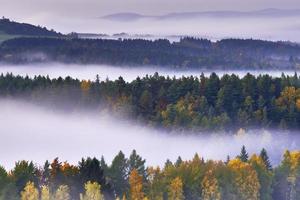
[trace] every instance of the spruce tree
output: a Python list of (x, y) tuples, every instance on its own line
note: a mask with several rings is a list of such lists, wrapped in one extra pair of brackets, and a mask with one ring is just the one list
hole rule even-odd
[(142, 158), (142, 157), (137, 154), (136, 150), (133, 150), (129, 158), (128, 162), (129, 166), (128, 165), (129, 169), (129, 173), (134, 169), (136, 169), (141, 176), (142, 174), (145, 179), (146, 177), (146, 169), (145, 164), (146, 160)]
[(179, 167), (181, 164), (183, 162), (181, 157), (179, 156), (175, 164), (176, 167)]
[(245, 147), (243, 144), (240, 155), (237, 157), (243, 162), (247, 162), (249, 157)]
[(263, 148), (260, 154), (260, 156), (263, 161), (265, 165), (268, 170), (272, 170), (272, 166), (270, 162), (269, 157), (266, 150)]

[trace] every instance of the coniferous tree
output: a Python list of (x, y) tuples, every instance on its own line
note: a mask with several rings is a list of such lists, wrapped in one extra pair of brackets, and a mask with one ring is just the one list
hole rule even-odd
[(110, 185), (107, 181), (104, 174), (104, 170), (101, 167), (100, 162), (98, 159), (94, 158), (88, 158), (86, 159), (82, 159), (80, 163), (79, 164), (79, 172), (81, 184), (82, 185), (88, 182), (89, 181), (95, 182), (101, 185), (104, 194), (107, 195), (113, 195), (112, 192)]
[(181, 157), (179, 156), (175, 163), (175, 166), (178, 167), (180, 166), (182, 162), (183, 162)]
[(141, 174), (145, 179), (146, 177), (146, 173), (145, 162), (146, 162), (142, 157), (137, 154), (136, 150), (133, 150), (129, 158), (128, 162), (129, 172), (130, 172), (134, 169), (136, 169), (140, 175)]
[(237, 157), (243, 162), (247, 162), (249, 157), (249, 156), (244, 145), (243, 144), (240, 155)]
[(114, 191), (115, 191), (117, 197), (121, 198), (128, 193), (129, 188), (128, 179), (128, 173), (129, 168), (128, 165), (128, 161), (122, 151), (120, 151), (115, 157), (113, 160), (111, 165), (109, 166), (108, 173), (109, 182), (112, 186)]
[(263, 161), (265, 165), (268, 170), (272, 170), (272, 166), (270, 162), (269, 157), (267, 153), (266, 149), (263, 148), (260, 153), (260, 156)]

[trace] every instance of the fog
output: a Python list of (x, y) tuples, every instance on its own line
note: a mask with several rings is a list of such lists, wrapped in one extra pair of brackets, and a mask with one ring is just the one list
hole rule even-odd
[(294, 150), (300, 147), (299, 136), (293, 135), (286, 132), (278, 132), (265, 130), (255, 131), (251, 131), (247, 133), (241, 132), (239, 134), (231, 135), (214, 134), (210, 137), (198, 132), (198, 136), (194, 135), (187, 136), (186, 133), (168, 133), (144, 127), (135, 123), (112, 118), (108, 113), (95, 112), (91, 113), (82, 112), (66, 113), (56, 111), (34, 105), (30, 103), (13, 100), (0, 99), (0, 131), (1, 135), (0, 144), (0, 164), (6, 168), (11, 169), (16, 161), (24, 159), (31, 160), (40, 165), (47, 159), (51, 160), (58, 156), (63, 161), (69, 161), (70, 163), (77, 164), (81, 157), (94, 156), (99, 157), (103, 154), (108, 162), (121, 150), (128, 156), (133, 149), (134, 149), (147, 160), (147, 165), (163, 165), (167, 158), (173, 161), (180, 155), (184, 159), (191, 159), (196, 152), (205, 159), (220, 159), (225, 160), (228, 154), (233, 157), (239, 154), (242, 145), (246, 145), (247, 150), (251, 153), (258, 153), (263, 148), (267, 149), (274, 164), (278, 163), (285, 149)]
[[(300, 25), (298, 16), (294, 17), (284, 17), (280, 18), (274, 17), (267, 18), (261, 17), (246, 17), (248, 18), (240, 17), (231, 18), (211, 17), (206, 17), (191, 19), (176, 19), (163, 20), (141, 19), (127, 22), (98, 19), (92, 19), (87, 22), (91, 25), (86, 24), (88, 30), (99, 33), (106, 33), (110, 34), (123, 32), (131, 34), (151, 34), (162, 37), (178, 35), (185, 35), (208, 38), (214, 40), (226, 38), (249, 38), (269, 40), (275, 41), (279, 40), (288, 41), (300, 42), (300, 40), (298, 36), (300, 32)], [(98, 24), (102, 28), (101, 30), (95, 29), (96, 30), (89, 29), (93, 23)]]
[(300, 42), (300, 38), (298, 36), (300, 33), (300, 25), (299, 16), (279, 17), (244, 17), (226, 18), (205, 17), (199, 18), (178, 20), (178, 19), (159, 20), (147, 19), (142, 19), (126, 22), (128, 21), (115, 21), (102, 19), (100, 15), (88, 18), (69, 18), (50, 16), (40, 16), (36, 18), (27, 20), (26, 22), (49, 27), (63, 33), (69, 33), (73, 31), (81, 33), (96, 33), (109, 34), (122, 33), (124, 32), (132, 35), (137, 34), (148, 34), (153, 35), (153, 38), (167, 38), (174, 41), (174, 36), (183, 36), (181, 35), (200, 37), (216, 40), (226, 38), (250, 38), (276, 41), (280, 40), (287, 41)]
[[(153, 75), (156, 71), (161, 75), (173, 77), (174, 76), (178, 77), (187, 76), (200, 76), (202, 72), (207, 76), (208, 76), (214, 71), (210, 70), (175, 70), (170, 68), (164, 67), (144, 67), (140, 66), (132, 67), (120, 66), (98, 65), (70, 65), (54, 63), (48, 64), (22, 65), (0, 65), (0, 74), (12, 73), (15, 75), (17, 75), (33, 77), (38, 75), (47, 76), (47, 75), (51, 78), (65, 77), (68, 76), (82, 80), (83, 79), (95, 80), (97, 73), (102, 81), (108, 78), (111, 80), (116, 80), (120, 75), (127, 81), (131, 81), (138, 77), (143, 77), (148, 74), (149, 75)], [(242, 77), (249, 72), (254, 75), (267, 74), (275, 77), (279, 77), (282, 75), (282, 71), (278, 71), (274, 70), (271, 71), (263, 70), (214, 70), (217, 74), (221, 76), (227, 73), (231, 74), (232, 73), (236, 74)], [(289, 71), (287, 70), (283, 72), (287, 75), (294, 75), (295, 71)]]

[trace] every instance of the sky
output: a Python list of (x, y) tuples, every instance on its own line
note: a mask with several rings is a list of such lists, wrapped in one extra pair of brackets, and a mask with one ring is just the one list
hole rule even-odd
[(162, 15), (174, 12), (218, 11), (253, 11), (271, 8), (284, 9), (300, 9), (300, 5), (299, 0), (197, 0), (0, 0), (0, 11), (1, 15), (19, 22), (25, 22), (37, 25), (45, 26), (63, 33), (77, 32), (90, 33), (106, 33), (110, 34), (123, 32), (139, 34), (172, 35), (189, 35), (216, 39), (232, 37), (249, 38), (249, 37), (273, 40), (287, 40), (300, 42), (300, 39), (296, 36), (300, 34), (300, 18), (273, 20), (268, 19), (264, 20), (250, 19), (244, 20), (234, 19), (228, 20), (226, 19), (222, 20), (209, 19), (193, 21), (153, 22), (143, 21), (127, 24), (122, 23), (110, 22), (100, 19), (103, 16), (116, 13), (133, 12), (146, 15)]
[(298, 0), (243, 0), (245, 1), (237, 0), (0, 0), (1, 5), (0, 9), (0, 13), (5, 16), (17, 19), (24, 19), (33, 20), (37, 18), (54, 16), (78, 18), (92, 18), (119, 12), (136, 12), (144, 14), (165, 14), (171, 12), (204, 11), (213, 10), (231, 10), (244, 11), (264, 9), (269, 8), (292, 9), (300, 9), (300, 4)]

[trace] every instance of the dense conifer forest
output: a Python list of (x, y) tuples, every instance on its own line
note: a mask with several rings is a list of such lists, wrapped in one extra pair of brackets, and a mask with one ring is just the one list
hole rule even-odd
[(200, 131), (212, 130), (217, 131), (257, 128), (276, 128), (294, 130), (299, 130), (300, 126), (300, 80), (298, 75), (290, 76), (283, 75), (277, 79), (267, 75), (260, 75), (256, 77), (250, 74), (240, 78), (233, 74), (220, 77), (213, 73), (207, 78), (203, 74), (198, 77), (189, 77), (173, 78), (161, 76), (157, 74), (136, 79), (131, 82), (125, 82), (122, 77), (116, 80), (100, 80), (98, 75), (95, 81), (73, 79), (70, 77), (54, 79), (47, 77), (38, 76), (33, 78), (17, 76), (10, 74), (0, 75), (0, 97), (5, 98), (23, 99), (47, 105), (67, 111), (79, 109), (104, 110), (112, 111), (120, 116), (120, 114), (153, 127), (162, 127), (168, 129)]
[(25, 37), (27, 38), (17, 38), (4, 41), (0, 46), (0, 62), (15, 63), (50, 62), (76, 63), (79, 64), (105, 64), (135, 66), (160, 66), (169, 67), (177, 69), (275, 69), (298, 69), (300, 66), (300, 47), (298, 44), (285, 42), (275, 42), (247, 39), (225, 39), (214, 42), (204, 39), (190, 38), (192, 37), (183, 38), (178, 42), (171, 42), (165, 39), (154, 40), (156, 41), (137, 39), (124, 39), (114, 40), (98, 39), (58, 38)]
[(179, 156), (176, 162), (167, 161), (163, 167), (146, 166), (145, 160), (133, 150), (128, 159), (121, 151), (114, 157), (111, 164), (106, 163), (104, 157), (99, 160), (95, 158), (84, 158), (76, 165), (61, 161), (56, 157), (52, 162), (46, 161), (43, 166), (36, 165), (32, 162), (24, 161), (16, 162), (15, 166), (10, 172), (0, 166), (0, 200), (47, 200), (51, 199), (60, 200), (101, 200), (105, 199), (156, 200), (196, 200), (200, 199), (207, 200), (277, 200), (300, 199), (300, 151), (286, 151), (280, 164), (272, 167), (266, 150), (262, 149), (259, 155), (249, 155), (243, 145), (240, 155), (232, 159), (228, 157), (226, 161), (205, 160), (197, 154), (190, 160), (183, 161)]
[(3, 17), (4, 18), (0, 19), (0, 33), (4, 34), (20, 36), (35, 36), (54, 37), (59, 37), (63, 35), (52, 30), (48, 30), (47, 28), (39, 26), (35, 26), (30, 24), (24, 23), (19, 23)]

